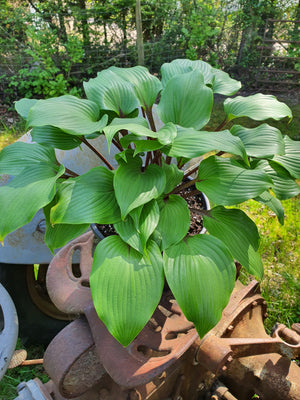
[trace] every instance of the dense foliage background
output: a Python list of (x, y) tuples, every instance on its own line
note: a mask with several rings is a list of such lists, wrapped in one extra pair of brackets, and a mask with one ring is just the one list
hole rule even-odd
[[(54, 0), (50, 2), (41, 0), (0, 0), (0, 95), (2, 102), (10, 103), (20, 97), (50, 97), (70, 92), (76, 95), (81, 89), (79, 82), (112, 65), (121, 66), (137, 65), (136, 26), (136, 6), (139, 0)], [(288, 59), (288, 64), (284, 69), (299, 71), (299, 45), (290, 42), (299, 40), (299, 24), (292, 23), (283, 25), (273, 21), (268, 23), (269, 19), (300, 20), (300, 0), (141, 0), (142, 27), (144, 50), (144, 64), (154, 73), (159, 73), (159, 67), (162, 63), (178, 58), (202, 59), (229, 72), (244, 83), (251, 85), (255, 82), (256, 70), (261, 61), (261, 41), (284, 38), (285, 42), (282, 46), (270, 46), (269, 55), (276, 53)], [(270, 57), (270, 66), (274, 62)]]

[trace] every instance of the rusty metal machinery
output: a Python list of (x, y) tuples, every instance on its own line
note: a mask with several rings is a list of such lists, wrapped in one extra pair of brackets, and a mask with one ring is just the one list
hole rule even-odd
[[(219, 323), (200, 341), (193, 324), (186, 319), (169, 292), (165, 292), (159, 305), (152, 317), (143, 330), (129, 346), (124, 348), (110, 335), (105, 326), (99, 319), (93, 307), (88, 281), (92, 263), (92, 254), (94, 242), (93, 234), (89, 232), (73, 241), (56, 255), (50, 265), (47, 277), (47, 284), (50, 296), (57, 307), (63, 312), (81, 315), (57, 335), (47, 348), (44, 358), (44, 366), (51, 380), (43, 386), (38, 380), (31, 381), (19, 388), (19, 399), (32, 400), (40, 399), (53, 400), (203, 400), (211, 399), (248, 400), (254, 397), (265, 400), (300, 400), (300, 368), (294, 360), (300, 357), (300, 325), (296, 324), (290, 329), (281, 324), (275, 327), (272, 338), (266, 334), (263, 324), (266, 313), (266, 303), (259, 293), (259, 284), (254, 280), (246, 287), (237, 282), (229, 302)], [(80, 252), (80, 271), (73, 271), (72, 258), (75, 251)], [(33, 391), (32, 387), (43, 397), (25, 396), (25, 390)]]

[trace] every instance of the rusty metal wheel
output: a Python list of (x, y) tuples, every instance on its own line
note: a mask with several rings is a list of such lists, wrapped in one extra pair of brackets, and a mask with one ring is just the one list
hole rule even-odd
[(58, 332), (66, 326), (74, 317), (73, 315), (68, 315), (60, 312), (53, 304), (50, 300), (45, 285), (45, 276), (48, 265), (44, 265), (39, 268), (39, 272), (35, 280), (34, 265), (25, 265), (0, 263), (0, 282), (6, 289), (12, 298), (16, 307), (19, 320), (19, 336), (25, 343), (48, 344)]
[(65, 321), (69, 321), (75, 319), (78, 315), (72, 315), (61, 312), (53, 303), (49, 297), (46, 285), (46, 276), (48, 268), (48, 264), (40, 264), (37, 269), (37, 273), (36, 273), (33, 265), (26, 266), (26, 280), (29, 294), (33, 302), (40, 311), (44, 314), (54, 319)]

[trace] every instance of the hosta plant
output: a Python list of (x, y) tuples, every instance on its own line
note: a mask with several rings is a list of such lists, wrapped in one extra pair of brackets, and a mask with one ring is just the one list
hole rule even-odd
[[(27, 127), (31, 129), (32, 143), (17, 142), (3, 149), (0, 155), (0, 173), (15, 176), (8, 184), (0, 188), (0, 241), (11, 232), (29, 222), (41, 207), (44, 211), (47, 228), (44, 241), (52, 251), (87, 230), (91, 223), (112, 225), (116, 233), (100, 241), (95, 250), (90, 285), (96, 311), (111, 333), (122, 345), (127, 346), (146, 324), (159, 302), (166, 281), (187, 319), (193, 322), (201, 337), (217, 323), (233, 289), (236, 273), (235, 261), (239, 263), (250, 273), (261, 279), (263, 272), (263, 266), (258, 252), (259, 238), (257, 227), (245, 213), (233, 206), (253, 198), (271, 208), (282, 224), (284, 220), (284, 212), (280, 200), (297, 195), (300, 189), (295, 180), (300, 178), (300, 143), (292, 140), (270, 125), (263, 123), (252, 129), (230, 122), (244, 116), (257, 121), (289, 119), (293, 116), (289, 107), (272, 96), (260, 94), (245, 97), (227, 97), (224, 102), (225, 120), (218, 126), (213, 127), (210, 121), (214, 102), (214, 94), (233, 96), (240, 88), (240, 83), (202, 61), (176, 60), (161, 67), (161, 80), (150, 74), (145, 67), (121, 68), (111, 67), (83, 84), (86, 98), (82, 99), (69, 95), (43, 100), (21, 100), (16, 103), (16, 109), (27, 121)], [(210, 210), (198, 211), (208, 234), (187, 235), (190, 224), (190, 213), (186, 197), (181, 196), (182, 188), (192, 184), (207, 196), (213, 206)], [(99, 157), (99, 165), (80, 176), (57, 161), (55, 149), (68, 150), (87, 147)], [(115, 165), (93, 146), (94, 140), (103, 134), (109, 149), (116, 150)], [(161, 122), (159, 126), (155, 123), (154, 110)], [(202, 161), (187, 169), (200, 156)], [(187, 183), (187, 175), (193, 176)]]

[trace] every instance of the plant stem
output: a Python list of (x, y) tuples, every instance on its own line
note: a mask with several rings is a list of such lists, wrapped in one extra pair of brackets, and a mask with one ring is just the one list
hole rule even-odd
[(223, 122), (214, 130), (217, 131), (221, 131), (225, 125), (229, 122), (226, 117)]
[(146, 114), (152, 131), (156, 132), (156, 129), (153, 117), (152, 111), (152, 107), (150, 108), (146, 107)]
[(173, 191), (169, 194), (173, 194), (178, 193), (183, 190), (189, 187), (194, 185), (198, 180), (199, 182), (198, 177), (184, 184), (180, 185), (173, 189)]
[(123, 149), (119, 141), (120, 140), (113, 139), (112, 142), (117, 148), (118, 150), (122, 152), (123, 150)]
[(200, 163), (196, 163), (198, 164), (192, 169), (186, 172), (187, 173), (183, 176), (183, 180), (184, 180), (189, 176), (196, 172), (198, 170), (199, 166)]
[(160, 166), (162, 166), (161, 154), (160, 150), (156, 150), (155, 152), (154, 150), (154, 154), (153, 163), (155, 163)]
[(200, 209), (202, 210), (195, 208), (190, 208), (190, 212), (191, 211), (198, 213), (198, 214), (206, 216), (211, 217), (211, 213), (210, 210), (204, 210)]
[(145, 164), (145, 169), (152, 161), (152, 155), (151, 151), (148, 151), (147, 154)]
[(142, 114), (145, 119), (146, 117), (145, 110), (142, 106), (141, 108)]
[(110, 170), (114, 170), (113, 166), (107, 161), (105, 157), (94, 148), (84, 137), (80, 137), (80, 140), (96, 154), (107, 166)]
[(71, 170), (66, 167), (65, 168), (65, 172), (71, 176), (74, 177), (76, 177), (80, 175)]
[(180, 170), (184, 164), (182, 156), (178, 161), (177, 164), (177, 166)]
[[(61, 174), (61, 178), (63, 178), (67, 179), (71, 177), (78, 177), (79, 175), (73, 171), (64, 166), (65, 170), (65, 172), (62, 176)], [(62, 165), (57, 159), (56, 162), (59, 167)], [(66, 173), (70, 175), (68, 175), (64, 174)]]
[(172, 157), (168, 156), (166, 158), (166, 164), (170, 165), (172, 160)]

